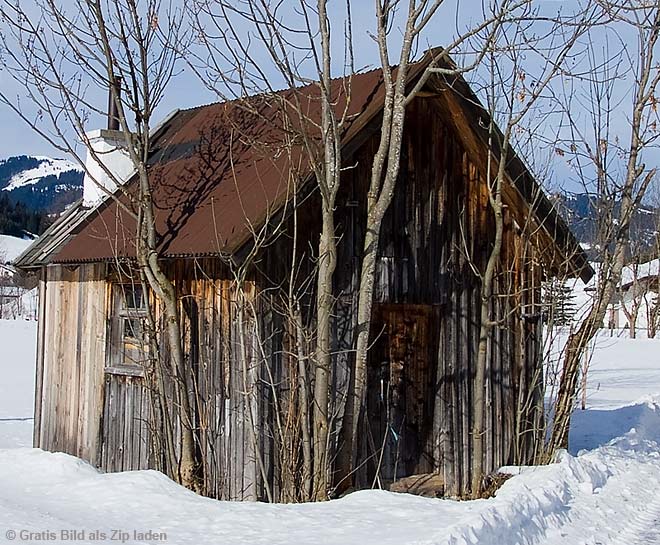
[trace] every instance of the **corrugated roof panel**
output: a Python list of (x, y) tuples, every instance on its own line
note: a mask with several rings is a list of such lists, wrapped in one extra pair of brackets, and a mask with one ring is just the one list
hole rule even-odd
[[(310, 178), (310, 170), (299, 127), (297, 107), (303, 112), (308, 125), (305, 133), (320, 136), (318, 129), (320, 114), (319, 87), (311, 86), (180, 111), (166, 121), (153, 137), (149, 171), (155, 210), (159, 253), (162, 257), (207, 256), (235, 252), (250, 238), (251, 229), (260, 227), (268, 216), (278, 210), (300, 184)], [(62, 244), (48, 246), (50, 253), (41, 260), (64, 263), (99, 261), (135, 256), (135, 222), (114, 199), (107, 199), (101, 206), (77, 219), (67, 232), (67, 240)], [(346, 148), (366, 125), (382, 111), (383, 97), (382, 70), (375, 70), (343, 79), (333, 80), (334, 107), (338, 115), (347, 114), (342, 143)], [(587, 276), (592, 273), (585, 256), (566, 225), (556, 213), (523, 164), (518, 161), (525, 176), (513, 176), (514, 182), (524, 199), (530, 199), (531, 193), (541, 195), (533, 208), (542, 225), (550, 225), (549, 234), (556, 242), (560, 251), (570, 256), (576, 270)], [(461, 76), (456, 76), (455, 82), (447, 84), (471, 100), (463, 99), (461, 105), (479, 118), (487, 115)], [(415, 82), (441, 50), (428, 51), (423, 59), (408, 68), (409, 86)], [(137, 195), (137, 183), (134, 178), (124, 187), (130, 195)], [(450, 60), (444, 59), (446, 67), (453, 66)], [(127, 204), (129, 198), (122, 195), (121, 200)]]
[[(295, 91), (289, 90), (273, 95), (264, 95), (182, 111), (165, 124), (153, 145), (149, 172), (159, 237), (159, 251), (162, 256), (181, 255), (211, 255), (235, 251), (250, 234), (251, 226), (257, 226), (287, 200), (294, 188), (310, 174), (299, 130), (295, 128), (298, 117), (295, 108), (301, 108), (312, 124), (308, 132), (314, 134), (320, 115), (319, 87), (309, 86)], [(53, 262), (81, 262), (135, 256), (135, 221), (110, 198), (90, 215), (77, 231), (76, 236), (54, 255)], [(352, 127), (371, 111), (378, 111), (382, 100), (381, 70), (352, 76), (350, 83), (350, 104), (346, 105), (346, 81), (334, 80), (335, 109), (340, 113), (347, 111), (346, 138), (357, 132)], [(137, 195), (137, 181), (133, 180), (125, 187), (130, 194)]]

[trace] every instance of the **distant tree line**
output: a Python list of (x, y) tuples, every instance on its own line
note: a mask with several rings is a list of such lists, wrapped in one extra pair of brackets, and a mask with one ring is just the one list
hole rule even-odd
[(32, 210), (24, 204), (20, 202), (13, 202), (4, 192), (0, 196), (0, 233), (20, 237), (24, 236), (26, 232), (34, 234), (41, 234), (48, 225), (49, 220), (47, 215), (44, 211), (38, 210)]

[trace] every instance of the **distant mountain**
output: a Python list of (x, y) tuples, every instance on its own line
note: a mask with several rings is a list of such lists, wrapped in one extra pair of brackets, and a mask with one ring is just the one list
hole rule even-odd
[(82, 195), (83, 172), (78, 166), (71, 162), (63, 159), (53, 159), (48, 157), (30, 156), (23, 155), (0, 160), (0, 190), (9, 197), (10, 201), (23, 204), (27, 209), (35, 211), (40, 210), (50, 213), (60, 212)]
[[(598, 202), (594, 195), (585, 193), (574, 193), (570, 194), (559, 193), (549, 196), (559, 212), (569, 225), (573, 233), (589, 254), (590, 259), (597, 261), (599, 257), (598, 242)], [(660, 209), (645, 205), (641, 205), (632, 218), (630, 238), (632, 244), (631, 251), (636, 254), (643, 253), (652, 253), (657, 244), (658, 232), (660, 225)], [(619, 202), (614, 204), (614, 213), (618, 214)]]

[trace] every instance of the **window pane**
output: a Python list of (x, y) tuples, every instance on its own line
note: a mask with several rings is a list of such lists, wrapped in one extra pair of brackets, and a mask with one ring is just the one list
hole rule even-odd
[(144, 337), (144, 327), (143, 319), (139, 318), (123, 318), (122, 341), (123, 364), (134, 365), (142, 364), (147, 351), (146, 344), (146, 340)]
[(141, 309), (145, 308), (145, 303), (142, 288), (139, 286), (124, 286), (124, 290), (125, 306), (126, 309)]
[(124, 325), (123, 330), (123, 334), (125, 338), (129, 338), (138, 340), (142, 340), (142, 320), (137, 318), (124, 318), (123, 321)]
[(134, 339), (124, 339), (123, 354), (123, 365), (139, 365), (143, 363), (144, 355), (144, 350), (142, 349), (142, 345), (137, 343)]
[(109, 317), (111, 330), (110, 331), (111, 344), (106, 365), (110, 368), (142, 368), (148, 360), (149, 350), (146, 325), (147, 297), (140, 284), (114, 284), (112, 291), (113, 302), (110, 308), (111, 313)]

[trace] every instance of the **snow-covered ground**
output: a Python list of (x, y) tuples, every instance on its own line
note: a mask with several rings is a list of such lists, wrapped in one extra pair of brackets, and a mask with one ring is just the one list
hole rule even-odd
[(31, 447), (34, 403), (36, 329), (37, 325), (36, 321), (28, 321), (20, 320), (0, 320), (0, 388), (0, 449), (14, 447)]
[(12, 261), (22, 253), (33, 241), (28, 239), (23, 239), (9, 235), (0, 234), (0, 262), (7, 262)]
[[(230, 544), (451, 544), (642, 545), (660, 542), (660, 441), (660, 340), (633, 340), (601, 336), (594, 353), (588, 384), (588, 410), (575, 412), (570, 453), (563, 453), (557, 463), (537, 468), (508, 468), (517, 475), (505, 483), (495, 498), (469, 502), (429, 499), (380, 491), (363, 491), (324, 504), (282, 505), (219, 502), (194, 495), (153, 470), (104, 475), (74, 457), (27, 448), (0, 450), (0, 542), (47, 541), (51, 543), (91, 543), (121, 541), (128, 543)], [(31, 377), (23, 373), (31, 364), (32, 349), (17, 350), (19, 344), (35, 334), (23, 323), (22, 341), (12, 323), (0, 322), (0, 342), (15, 345), (16, 356), (2, 360), (3, 377), (18, 377), (0, 391), (0, 414), (29, 415)], [(6, 430), (0, 426), (0, 438)]]

